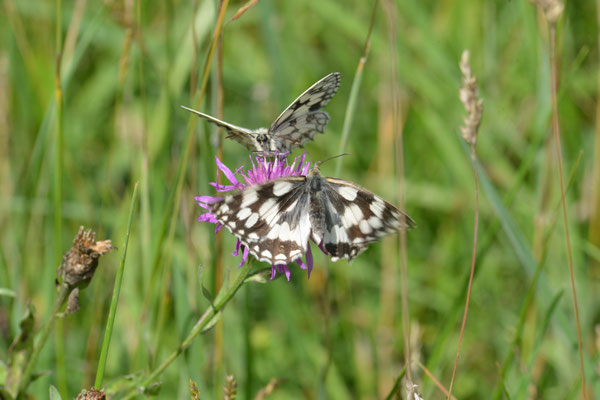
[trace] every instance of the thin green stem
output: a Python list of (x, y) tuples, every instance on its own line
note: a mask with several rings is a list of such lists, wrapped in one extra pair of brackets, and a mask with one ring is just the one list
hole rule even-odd
[(94, 387), (98, 389), (102, 387), (102, 383), (104, 375), (105, 366), (113, 330), (114, 322), (120, 291), (126, 258), (131, 227), (137, 195), (138, 183), (136, 183), (134, 187), (130, 208), (126, 234), (123, 246), (123, 252), (116, 276), (113, 290), (113, 294), (108, 317), (101, 353), (98, 365)]
[[(62, 196), (63, 130), (63, 105), (61, 77), (62, 45), (62, 0), (56, 0), (56, 16), (55, 39), (56, 52), (55, 69), (55, 89), (56, 113), (56, 135), (54, 169), (54, 239), (55, 247), (54, 264), (59, 266), (61, 257), (62, 243)], [(58, 386), (59, 391), (66, 396), (67, 388), (67, 381), (63, 337), (63, 330), (62, 321), (58, 321), (56, 325), (55, 345), (56, 363)]]
[(458, 362), (461, 347), (465, 329), (469, 306), (476, 263), (478, 233), (479, 221), (479, 175), (477, 158), (475, 144), (471, 144), (471, 157), (474, 169), (475, 187), (475, 210), (474, 227), (472, 253), (471, 265), (466, 299), (464, 312), (455, 359), (450, 383), (447, 395), (447, 399), (452, 398), (452, 390), (455, 378)]
[[(502, 383), (514, 358), (515, 352), (515, 348), (521, 340), (527, 314), (530, 305), (533, 300), (534, 295), (534, 291), (544, 266), (548, 250), (549, 241), (556, 226), (558, 213), (562, 203), (557, 203), (555, 209), (554, 216), (549, 228), (544, 236), (541, 248), (542, 250), (536, 266), (534, 274), (529, 286), (519, 314), (519, 320), (516, 326), (514, 335), (511, 341), (511, 349), (502, 363), (500, 370), (500, 378), (494, 390), (492, 398), (498, 400), (502, 398), (504, 388)], [(568, 193), (572, 183), (578, 166), (582, 156), (581, 152), (573, 165), (566, 187)]]
[[(216, 79), (217, 89), (216, 91), (217, 115), (218, 119), (223, 119), (223, 104), (224, 100), (223, 79), (223, 33), (221, 30), (217, 44), (216, 71)], [(214, 343), (215, 347), (214, 356), (215, 374), (216, 382), (220, 382), (224, 375), (223, 350), (224, 337), (223, 339), (223, 320), (219, 320), (215, 327)], [(215, 266), (214, 270), (215, 274), (215, 285), (214, 292), (223, 285), (223, 235), (218, 235), (215, 239)], [(218, 127), (218, 140), (217, 155), (222, 161), (223, 157), (223, 130)], [(223, 397), (223, 386), (220, 384), (215, 384), (215, 398), (219, 399)], [(219, 175), (219, 180), (221, 180), (221, 175)], [(217, 184), (222, 183), (217, 180)]]
[[(175, 189), (170, 191), (165, 214), (164, 213), (162, 224), (157, 243), (162, 243), (166, 233), (165, 259), (169, 260), (178, 219), (183, 187), (191, 151), (195, 136), (193, 134), (197, 118), (190, 114), (189, 122), (186, 131), (185, 143), (182, 156), (178, 165), (177, 178)], [(213, 58), (222, 27), (225, 14), (229, 0), (223, 0), (219, 13), (207, 57), (204, 66), (201, 86), (199, 92), (194, 108), (198, 109), (205, 94)], [(154, 283), (159, 270), (163, 246), (161, 244), (157, 249), (153, 256), (151, 278), (151, 286), (144, 301), (143, 309), (145, 310), (151, 300), (150, 296), (154, 292)], [(164, 325), (162, 322), (166, 315), (166, 304), (163, 300), (159, 305), (158, 315), (156, 324), (158, 332), (156, 339), (157, 347), (161, 342), (162, 330)], [(165, 293), (168, 288), (169, 279), (163, 278), (160, 292)], [(165, 270), (167, 275), (169, 270)]]
[(48, 320), (40, 332), (38, 341), (34, 345), (33, 351), (25, 368), (23, 374), (23, 378), (19, 386), (19, 393), (22, 393), (29, 383), (30, 376), (33, 368), (36, 363), (40, 353), (46, 342), (56, 319), (59, 311), (67, 299), (73, 288), (65, 284), (61, 284), (59, 287), (57, 296), (54, 303), (50, 316)]
[(583, 349), (580, 323), (578, 303), (571, 244), (566, 202), (562, 155), (560, 139), (557, 99), (557, 88), (558, 84), (557, 69), (556, 42), (556, 27), (554, 23), (549, 23), (550, 31), (550, 49), (551, 83), (552, 124), (552, 128), (555, 141), (558, 163), (561, 194), (562, 211), (565, 233), (565, 242), (567, 250), (569, 274), (571, 285), (577, 335), (581, 379), (582, 399), (587, 399), (585, 372), (583, 357)]
[[(192, 145), (194, 140), (194, 130), (197, 121), (196, 117), (190, 114), (189, 121), (186, 130), (185, 143), (182, 156), (178, 165), (175, 189), (170, 191), (169, 196), (161, 224), (161, 228), (157, 239), (157, 243), (162, 243), (167, 234), (167, 248), (171, 248), (172, 239), (174, 235), (181, 197)], [(222, 28), (225, 13), (229, 0), (224, 0), (220, 10), (207, 57), (204, 65), (201, 86), (194, 105), (194, 109), (199, 109), (206, 90), (210, 68), (215, 51), (219, 35)], [(152, 258), (151, 286), (144, 301), (143, 311), (145, 311), (150, 301), (150, 297), (154, 291), (154, 283), (158, 270), (160, 264), (163, 246), (156, 246), (156, 250)]]
[(230, 288), (221, 290), (214, 301), (214, 306), (210, 306), (200, 318), (191, 330), (186, 338), (170, 356), (146, 377), (142, 379), (139, 383), (135, 383), (124, 389), (128, 392), (125, 399), (132, 399), (137, 393), (138, 388), (142, 389), (153, 381), (189, 347), (192, 342), (209, 324), (233, 297), (238, 290), (245, 282), (254, 263), (253, 259), (240, 268), (240, 271)]
[[(342, 136), (338, 154), (343, 154), (346, 149), (350, 131), (352, 125), (357, 104), (358, 96), (362, 80), (362, 76), (365, 64), (368, 58), (371, 44), (371, 36), (374, 24), (378, 4), (378, 0), (375, 0), (372, 12), (370, 24), (362, 54), (357, 67), (354, 77), (349, 98), (346, 109), (342, 131)], [(339, 157), (336, 166), (335, 175), (339, 176), (343, 162), (343, 157)]]

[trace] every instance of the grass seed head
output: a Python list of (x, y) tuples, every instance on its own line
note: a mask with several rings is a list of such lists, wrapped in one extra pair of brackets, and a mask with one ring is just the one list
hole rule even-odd
[(227, 375), (225, 379), (224, 394), (224, 400), (235, 400), (237, 393), (237, 383), (233, 375)]
[(464, 125), (460, 127), (461, 133), (464, 140), (471, 145), (475, 145), (478, 131), (482, 116), (483, 108), (483, 102), (479, 97), (476, 78), (472, 73), (469, 62), (469, 54), (468, 50), (464, 50), (461, 57), (459, 65), (463, 78), (463, 84), (459, 90), (459, 97), (465, 108), (468, 115), (464, 119)]
[(543, 12), (549, 24), (555, 24), (562, 15), (564, 10), (564, 6), (562, 2), (558, 0), (531, 0), (534, 4), (538, 6)]

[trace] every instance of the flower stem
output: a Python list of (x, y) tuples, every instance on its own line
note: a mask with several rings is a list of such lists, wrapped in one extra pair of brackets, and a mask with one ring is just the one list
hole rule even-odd
[(23, 377), (20, 383), (18, 392), (21, 394), (28, 384), (33, 367), (36, 363), (40, 353), (46, 342), (55, 320), (60, 309), (63, 305), (74, 287), (62, 283), (59, 287), (57, 296), (53, 305), (49, 319), (40, 332), (39, 339), (35, 344), (31, 355), (23, 373)]
[(251, 270), (254, 262), (249, 260), (245, 265), (240, 268), (240, 271), (232, 285), (227, 289), (223, 288), (217, 296), (214, 302), (214, 306), (210, 306), (195, 324), (188, 335), (172, 354), (153, 371), (146, 377), (139, 382), (124, 388), (128, 392), (124, 399), (130, 399), (137, 395), (137, 388), (142, 389), (158, 377), (169, 365), (173, 363), (181, 353), (186, 350), (197, 336), (204, 331), (209, 324), (233, 297), (235, 294), (244, 283)]

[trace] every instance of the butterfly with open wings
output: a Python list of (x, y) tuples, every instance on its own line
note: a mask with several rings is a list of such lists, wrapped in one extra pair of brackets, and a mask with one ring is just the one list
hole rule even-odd
[(414, 226), (413, 220), (394, 206), (361, 186), (346, 180), (330, 177), (322, 177), (316, 164), (306, 176), (288, 176), (272, 180), (263, 184), (250, 186), (237, 194), (227, 196), (205, 207), (216, 221), (226, 227), (247, 249), (256, 258), (274, 265), (287, 265), (307, 253), (310, 238), (329, 254), (333, 261), (343, 258), (351, 260), (379, 238)]
[(321, 110), (337, 92), (340, 84), (340, 76), (339, 72), (333, 72), (321, 79), (303, 93), (282, 112), (269, 128), (261, 128), (253, 130), (237, 126), (220, 120), (214, 117), (186, 107), (181, 107), (227, 130), (230, 135), (226, 136), (240, 143), (250, 150), (265, 153), (287, 153), (313, 140), (317, 133), (323, 133), (330, 118), (327, 112)]

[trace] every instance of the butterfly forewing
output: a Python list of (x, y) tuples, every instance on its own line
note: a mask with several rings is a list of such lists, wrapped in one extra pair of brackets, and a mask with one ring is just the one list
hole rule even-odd
[(250, 150), (254, 150), (270, 154), (276, 152), (280, 153), (289, 152), (299, 147), (303, 147), (306, 143), (313, 140), (317, 133), (323, 133), (329, 119), (329, 115), (320, 109), (327, 104), (339, 88), (340, 80), (340, 73), (334, 72), (324, 77), (309, 88), (285, 109), (270, 127), (269, 129), (263, 128), (252, 130), (236, 126), (195, 110), (183, 106), (181, 107), (227, 130), (230, 138), (240, 143)]
[(269, 129), (269, 133), (277, 133), (283, 125), (303, 115), (317, 111), (326, 105), (336, 93), (339, 87), (341, 79), (337, 71), (326, 76), (317, 82), (303, 93), (286, 108), (271, 125)]
[(227, 138), (231, 138), (244, 146), (250, 150), (262, 151), (262, 148), (256, 140), (256, 132), (248, 129), (231, 124), (209, 115), (184, 106), (180, 106), (183, 108), (226, 130), (228, 134)]

